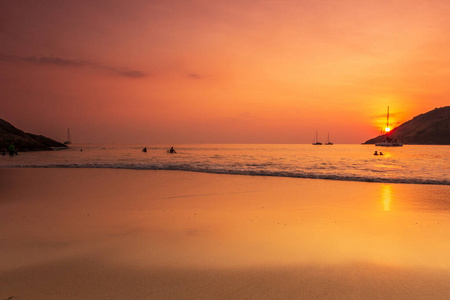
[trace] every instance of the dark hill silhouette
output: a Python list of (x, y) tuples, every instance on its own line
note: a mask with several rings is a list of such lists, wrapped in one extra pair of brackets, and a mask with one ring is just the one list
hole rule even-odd
[[(450, 145), (450, 106), (438, 108), (423, 114), (419, 115), (395, 128), (388, 133), (389, 138), (395, 139), (404, 144), (442, 145)], [(363, 144), (372, 144), (386, 140), (385, 139), (385, 135), (381, 135), (377, 137), (369, 140)]]
[(53, 147), (68, 147), (63, 144), (41, 135), (35, 135), (30, 133), (26, 133), (0, 118), (0, 148), (7, 147), (13, 142), (18, 150), (19, 152), (26, 151), (53, 150)]

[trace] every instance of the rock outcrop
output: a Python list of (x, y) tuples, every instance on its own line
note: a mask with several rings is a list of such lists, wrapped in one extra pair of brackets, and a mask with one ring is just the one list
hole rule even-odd
[(67, 146), (63, 144), (41, 135), (35, 135), (30, 133), (26, 133), (7, 122), (1, 119), (0, 120), (0, 148), (7, 147), (13, 142), (19, 152), (26, 151), (32, 151), (53, 150), (53, 148), (59, 147), (66, 148)]
[[(389, 138), (396, 140), (404, 144), (438, 145), (450, 145), (450, 106), (438, 108), (423, 114), (419, 115), (395, 128), (387, 134)], [(369, 140), (363, 144), (372, 144), (386, 140), (386, 135), (381, 135), (377, 137)]]

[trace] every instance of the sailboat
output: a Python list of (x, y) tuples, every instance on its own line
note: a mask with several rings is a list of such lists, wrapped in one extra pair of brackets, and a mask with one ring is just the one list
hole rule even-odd
[(72, 143), (71, 140), (71, 138), (69, 129), (68, 127), (67, 134), (67, 140), (63, 143), (66, 145), (68, 145)]
[(334, 143), (330, 142), (329, 137), (329, 132), (328, 135), (328, 139), (327, 143), (324, 144), (327, 145), (334, 145), (332, 144)]
[(314, 140), (312, 144), (315, 145), (322, 145), (322, 143), (320, 142), (318, 142), (318, 133), (316, 130), (316, 134), (315, 141)]
[(401, 147), (404, 145), (393, 139), (388, 136), (388, 132), (390, 131), (389, 122), (389, 107), (388, 105), (387, 112), (387, 120), (385, 134), (385, 141), (375, 143), (375, 146), (392, 147)]

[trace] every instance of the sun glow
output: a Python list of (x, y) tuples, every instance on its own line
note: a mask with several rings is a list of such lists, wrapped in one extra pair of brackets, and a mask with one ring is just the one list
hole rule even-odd
[(390, 132), (391, 129), (388, 127), (386, 127), (385, 130), (385, 132)]

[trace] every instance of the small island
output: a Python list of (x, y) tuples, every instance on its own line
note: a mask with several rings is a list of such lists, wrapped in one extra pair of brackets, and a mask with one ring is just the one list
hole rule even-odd
[(13, 143), (20, 152), (33, 151), (37, 151), (54, 150), (54, 148), (67, 148), (67, 146), (63, 144), (41, 135), (37, 135), (25, 132), (15, 127), (11, 124), (7, 122), (0, 118), (0, 148), (7, 147)]
[(438, 108), (423, 114), (419, 115), (395, 128), (388, 133), (368, 140), (362, 144), (373, 144), (384, 141), (387, 137), (393, 140), (396, 140), (404, 144), (427, 145), (450, 145), (450, 106), (446, 106), (444, 107)]

